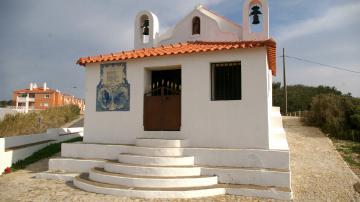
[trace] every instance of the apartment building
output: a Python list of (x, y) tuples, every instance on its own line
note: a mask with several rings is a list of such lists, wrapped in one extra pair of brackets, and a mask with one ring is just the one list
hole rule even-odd
[(77, 98), (74, 96), (62, 93), (58, 90), (53, 90), (55, 89), (48, 88), (45, 82), (42, 87), (38, 87), (36, 83), (30, 83), (29, 88), (25, 89), (15, 90), (13, 93), (13, 100), (15, 105), (15, 109), (19, 111), (26, 112), (33, 110), (42, 110), (46, 109), (50, 107), (60, 106), (73, 104), (78, 106), (83, 112), (85, 108), (85, 103), (83, 99)]

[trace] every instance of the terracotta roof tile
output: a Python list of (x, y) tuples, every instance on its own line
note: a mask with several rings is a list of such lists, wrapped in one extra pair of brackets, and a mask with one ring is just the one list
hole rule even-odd
[(174, 55), (191, 53), (208, 52), (237, 49), (253, 48), (260, 47), (267, 47), (267, 56), (269, 69), (271, 69), (273, 75), (276, 75), (276, 43), (272, 38), (267, 40), (259, 41), (245, 41), (223, 42), (213, 42), (197, 41), (193, 42), (181, 43), (166, 45), (162, 45), (158, 47), (137, 49), (138, 50), (125, 51), (103, 55), (94, 56), (88, 57), (81, 57), (77, 62), (78, 65), (86, 66), (86, 64), (93, 63), (108, 61), (115, 61), (131, 59), (150, 57), (160, 56), (167, 55)]
[(56, 92), (55, 90), (48, 88), (46, 89), (48, 90), (44, 90), (44, 88), (40, 87), (36, 88), (33, 88), (33, 90), (27, 89), (22, 89), (13, 91), (16, 93), (52, 93)]

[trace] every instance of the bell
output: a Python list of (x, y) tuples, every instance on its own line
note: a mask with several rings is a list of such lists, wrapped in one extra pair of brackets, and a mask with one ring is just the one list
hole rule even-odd
[(144, 20), (144, 22), (143, 26), (140, 27), (143, 28), (143, 35), (149, 35), (149, 20), (147, 19), (148, 20)]
[(252, 24), (260, 24), (259, 17), (258, 15), (254, 15), (253, 17), (253, 21)]
[(254, 6), (250, 9), (252, 9), (252, 11), (249, 16), (253, 16), (253, 20), (252, 24), (260, 24), (259, 17), (258, 15), (262, 14), (260, 10), (259, 11), (260, 7), (258, 6)]
[(149, 35), (149, 28), (148, 27), (144, 27), (143, 30), (143, 35)]

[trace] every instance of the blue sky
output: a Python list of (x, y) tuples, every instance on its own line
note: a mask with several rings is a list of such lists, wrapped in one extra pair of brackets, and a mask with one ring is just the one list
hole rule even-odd
[[(30, 82), (47, 82), (48, 86), (80, 97), (84, 97), (84, 69), (74, 63), (81, 56), (86, 56), (132, 49), (133, 45), (133, 23), (135, 15), (142, 10), (149, 10), (155, 13), (159, 19), (161, 32), (172, 26), (200, 3), (221, 15), (241, 24), (242, 0), (146, 0), (139, 1), (99, 0), (1, 0), (0, 8), (0, 99), (10, 99), (12, 90), (27, 87)], [(288, 55), (304, 58), (327, 64), (348, 68), (360, 72), (360, 0), (344, 0), (340, 1), (328, 0), (270, 0), (270, 34), (277, 42), (279, 56), (281, 48), (285, 47)], [(349, 92), (360, 98), (360, 74), (349, 73), (312, 64), (303, 63), (292, 59), (287, 59), (287, 78), (289, 84), (322, 85), (334, 86), (345, 93)], [(280, 57), (278, 63), (278, 74), (275, 80), (282, 81), (282, 67)]]

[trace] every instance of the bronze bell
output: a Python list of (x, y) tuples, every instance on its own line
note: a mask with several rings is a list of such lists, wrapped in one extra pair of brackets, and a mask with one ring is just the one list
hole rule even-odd
[(144, 20), (144, 22), (143, 26), (140, 27), (143, 29), (143, 35), (149, 35), (149, 20), (147, 19), (148, 20)]
[(259, 17), (258, 15), (262, 14), (260, 10), (259, 11), (260, 7), (258, 6), (254, 6), (250, 9), (252, 9), (252, 11), (249, 16), (253, 16), (253, 20), (252, 24), (260, 24)]

